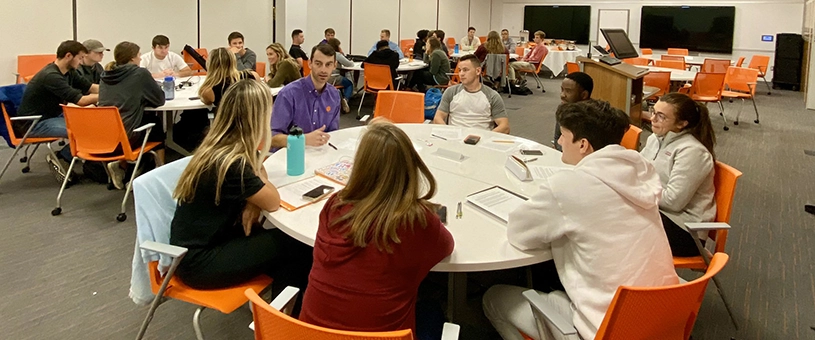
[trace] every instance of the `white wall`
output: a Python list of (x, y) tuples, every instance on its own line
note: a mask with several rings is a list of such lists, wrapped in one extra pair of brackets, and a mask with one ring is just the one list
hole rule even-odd
[[(273, 0), (233, 0), (229, 1), (215, 0), (200, 0), (201, 29), (200, 33), (201, 47), (211, 50), (220, 47), (228, 46), (227, 36), (233, 31), (237, 31), (244, 35), (244, 46), (256, 52), (258, 61), (265, 61), (265, 49), (272, 41), (272, 20)], [(251, 12), (251, 19), (246, 17)], [(194, 42), (188, 44), (195, 46)], [(250, 8), (252, 12), (245, 10)]]
[(469, 8), (470, 0), (440, 0), (439, 2), (438, 29), (444, 31), (446, 36), (445, 39), (453, 37), (457, 41), (466, 35), (470, 23)]
[(436, 29), (437, 25), (438, 4), (438, 0), (407, 0), (405, 1), (400, 1), (400, 15), (401, 13), (399, 36), (393, 36), (392, 40), (397, 43), (401, 40), (406, 39), (415, 40), (417, 31), (424, 29)]
[(330, 27), (335, 30), (335, 37), (339, 40), (344, 51), (348, 51), (350, 47), (351, 25), (349, 18), (351, 14), (351, 0), (308, 0), (307, 23), (304, 29), (305, 41), (303, 47), (310, 56), (310, 48), (324, 39), (324, 33), (325, 29)]

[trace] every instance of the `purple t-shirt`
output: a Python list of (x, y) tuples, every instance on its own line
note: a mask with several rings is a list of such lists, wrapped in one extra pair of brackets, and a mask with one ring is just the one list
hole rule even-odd
[(272, 135), (288, 134), (290, 128), (294, 125), (300, 126), (304, 133), (309, 133), (325, 125), (325, 132), (339, 130), (340, 96), (339, 91), (327, 84), (321, 93), (315, 89), (311, 77), (307, 76), (290, 83), (281, 90), (275, 98), (271, 123)]

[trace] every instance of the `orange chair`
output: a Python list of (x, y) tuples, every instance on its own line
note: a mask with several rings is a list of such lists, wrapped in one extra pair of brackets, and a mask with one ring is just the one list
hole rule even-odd
[(515, 48), (515, 54), (517, 54), (519, 58), (523, 58), (525, 55), (524, 51), (525, 51), (524, 47), (520, 46), (519, 46)]
[(640, 137), (642, 132), (642, 129), (638, 127), (633, 125), (629, 125), (629, 128), (624, 135), (622, 141), (621, 139), (620, 145), (630, 150), (635, 150), (635, 151), (639, 150), (640, 141)]
[[(54, 216), (61, 214), (61, 200), (63, 193), (77, 160), (82, 159), (89, 161), (108, 162), (124, 160), (135, 163), (136, 169), (132, 177), (136, 178), (143, 153), (150, 152), (158, 165), (160, 161), (152, 150), (162, 143), (156, 142), (147, 142), (147, 137), (155, 124), (151, 123), (134, 129), (134, 133), (144, 131), (144, 137), (141, 147), (133, 148), (130, 143), (117, 107), (79, 107), (62, 105), (71, 152), (73, 157), (67, 171), (57, 198), (57, 207), (50, 213)], [(125, 221), (127, 217), (125, 211), (127, 199), (132, 188), (132, 179), (128, 185), (121, 204), (121, 213), (115, 218), (120, 222)]]
[(671, 76), (671, 72), (655, 71), (650, 71), (644, 78), (644, 85), (655, 87), (659, 89), (657, 93), (652, 96), (656, 97), (660, 97), (670, 92)]
[(724, 131), (730, 130), (726, 123), (726, 119), (724, 115), (724, 108), (721, 101), (722, 95), (722, 89), (724, 82), (725, 74), (711, 73), (700, 73), (702, 72), (696, 74), (692, 85), (689, 89), (688, 95), (695, 101), (699, 102), (708, 103), (714, 102), (719, 104), (720, 110), (720, 114), (725, 120)]
[[(538, 73), (540, 73), (541, 68), (543, 64), (543, 60), (541, 60), (537, 65), (534, 71), (526, 69), (515, 69), (517, 75), (517, 73), (526, 74), (532, 74), (534, 77), (536, 81), (537, 87), (538, 88), (542, 89), (542, 93), (546, 93), (545, 88), (542, 83), (539, 77), (538, 78)], [(533, 67), (536, 64), (532, 63)]]
[[(28, 137), (29, 133), (41, 118), (43, 116), (33, 116), (11, 117), (6, 108), (7, 99), (5, 93), (6, 90), (11, 87), (25, 87), (25, 85), (11, 85), (0, 88), (0, 106), (6, 126), (11, 144), (14, 147), (14, 151), (0, 172), (0, 179), (4, 175), (10, 164), (20, 150), (25, 146), (24, 156), (18, 160), (22, 163), (26, 163), (25, 167), (22, 169), (22, 173), (28, 173), (30, 170), (30, 163), (31, 159), (41, 144), (45, 144), (49, 150), (52, 157), (56, 157), (50, 143), (60, 140), (57, 138), (40, 138)], [(22, 138), (17, 137), (12, 126), (12, 121), (31, 121), (31, 124), (26, 131)], [(28, 151), (31, 145), (35, 145), (33, 150), (29, 155)]]
[[(357, 119), (359, 119), (362, 105), (364, 101), (365, 94), (370, 93), (375, 94), (380, 91), (387, 90), (396, 91), (398, 89), (393, 82), (394, 78), (392, 76), (390, 67), (386, 65), (368, 63), (364, 63), (363, 66), (364, 71), (363, 74), (364, 80), (363, 93), (358, 110)], [(401, 80), (401, 76), (396, 79)]]
[(403, 39), (401, 40), (400, 41), (400, 48), (405, 56), (406, 57), (408, 57), (411, 53), (410, 54), (410, 49), (412, 49), (415, 44), (415, 41), (411, 39)]
[[(724, 89), (722, 92), (722, 97), (731, 99), (736, 98), (740, 98), (742, 101), (742, 106), (743, 108), (744, 99), (749, 98), (752, 102), (756, 115), (755, 123), (759, 124), (759, 115), (755, 101), (755, 93), (757, 85), (758, 71), (750, 68), (734, 67), (730, 67), (727, 71), (724, 82)], [(735, 121), (734, 120), (734, 125), (739, 125), (739, 118), (742, 108), (740, 108)]]
[(303, 77), (309, 76), (311, 71), (310, 69), (309, 62), (304, 60), (303, 62), (302, 69)]
[[(655, 287), (637, 287), (619, 286), (605, 314), (594, 340), (615, 340), (619, 339), (632, 340), (659, 339), (689, 339), (706, 291), (709, 281), (716, 278), (729, 260), (729, 256), (724, 253), (716, 253), (703, 276), (693, 281), (674, 285)], [(538, 330), (542, 332), (559, 332), (565, 336), (577, 337), (577, 332), (571, 320), (551, 311), (550, 307), (536, 290), (528, 290), (522, 294), (530, 303), (538, 325)], [(550, 328), (545, 324), (544, 320), (555, 326)]]
[(449, 53), (453, 53), (456, 43), (455, 38), (450, 37), (446, 39), (446, 44), (448, 48)]
[(256, 62), (255, 72), (258, 73), (259, 76), (264, 77), (266, 76), (266, 63), (264, 62)]
[(758, 74), (763, 80), (768, 89), (767, 95), (771, 95), (771, 86), (767, 81), (765, 76), (769, 66), (770, 57), (762, 55), (754, 55), (751, 59), (748, 67), (758, 70)]
[[(377, 340), (410, 340), (414, 339), (411, 329), (383, 332), (362, 332), (338, 330), (312, 325), (296, 319), (289, 316), (299, 289), (289, 286), (284, 289), (272, 302), (268, 303), (261, 299), (255, 291), (247, 288), (245, 295), (251, 303), (253, 314), (253, 322), (250, 326), (255, 332), (255, 340)], [(451, 323), (444, 323), (441, 339), (446, 340), (458, 339), (459, 326)]]
[(667, 54), (670, 55), (683, 56), (687, 56), (690, 54), (689, 53), (688, 49), (680, 48), (668, 48), (667, 50)]
[(16, 83), (21, 83), (25, 77), (32, 76), (39, 72), (43, 67), (56, 60), (56, 54), (42, 54), (38, 55), (17, 55), (17, 72), (15, 73), (16, 79)]
[(726, 73), (731, 64), (731, 60), (727, 59), (716, 59), (706, 58), (701, 68), (701, 72), (706, 73), (722, 73), (722, 74)]
[(487, 38), (487, 36), (480, 36), (478, 37), (479, 39), (481, 44), (484, 44), (486, 42)]
[(396, 123), (423, 123), (424, 119), (424, 93), (400, 91), (380, 91), (378, 92), (374, 111), (374, 117), (384, 117)]
[(641, 54), (644, 55), (652, 55), (653, 53), (652, 49), (650, 48), (641, 48)]
[[(184, 51), (182, 51), (183, 56), (185, 61), (190, 67), (194, 74), (199, 75), (206, 75), (207, 73), (203, 66), (198, 64), (196, 60), (190, 55)], [(208, 50), (205, 48), (194, 49), (198, 54), (206, 60), (208, 59)]]
[(574, 62), (567, 62), (566, 65), (567, 70), (567, 74), (575, 73), (576, 72), (580, 72), (580, 67), (578, 63)]
[(623, 59), (623, 62), (628, 63), (626, 64), (641, 66), (647, 66), (651, 60), (646, 58), (637, 57), (635, 58), (629, 58)]
[(35, 75), (31, 75), (27, 76), (23, 78), (23, 82), (27, 84), (28, 83), (32, 80)]
[(684, 60), (680, 61), (674, 60), (654, 60), (654, 66), (660, 67), (667, 68), (682, 70), (686, 70), (686, 65)]
[(745, 57), (741, 56), (743, 57), (739, 57), (739, 58), (735, 64), (736, 67), (742, 67), (743, 64), (745, 60)]

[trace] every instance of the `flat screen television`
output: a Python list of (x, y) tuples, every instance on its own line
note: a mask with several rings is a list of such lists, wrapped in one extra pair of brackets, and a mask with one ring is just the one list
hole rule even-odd
[(629, 39), (625, 31), (621, 29), (601, 29), (601, 32), (608, 43), (616, 58), (621, 59), (635, 58), (640, 55)]
[(547, 39), (560, 39), (576, 41), (577, 44), (588, 44), (590, 28), (591, 10), (591, 6), (524, 6), (524, 22), (523, 26), (525, 30), (529, 31), (529, 40), (531, 41), (534, 37), (534, 32), (539, 30), (545, 33)]
[(641, 12), (641, 21), (639, 47), (656, 49), (679, 48), (685, 48), (692, 51), (731, 54), (733, 47), (735, 15), (735, 6), (643, 6)]

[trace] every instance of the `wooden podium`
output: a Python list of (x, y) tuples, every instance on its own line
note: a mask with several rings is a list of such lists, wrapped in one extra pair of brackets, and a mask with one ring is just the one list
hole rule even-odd
[(629, 115), (631, 123), (636, 126), (640, 126), (641, 121), (643, 89), (643, 77), (650, 72), (646, 69), (640, 68), (625, 63), (621, 63), (613, 66), (606, 64), (596, 60), (581, 56), (576, 59), (582, 66), (583, 72), (592, 77), (594, 84), (594, 88), (592, 94), (592, 99), (598, 99), (608, 101), (611, 106), (622, 110)]

